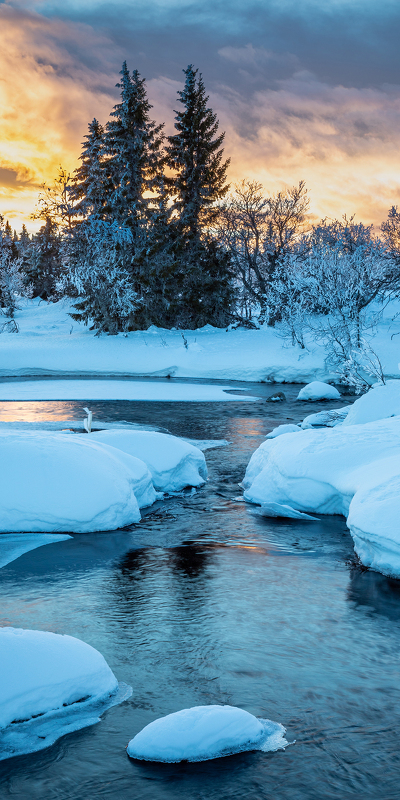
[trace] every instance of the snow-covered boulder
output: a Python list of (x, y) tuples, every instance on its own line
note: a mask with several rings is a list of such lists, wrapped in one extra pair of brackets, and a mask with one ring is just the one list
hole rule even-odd
[(303, 429), (315, 427), (334, 427), (337, 425), (342, 423), (347, 416), (351, 405), (336, 409), (334, 409), (320, 412), (306, 416), (300, 426)]
[(362, 424), (376, 420), (383, 419), (395, 416), (400, 415), (400, 380), (390, 380), (386, 385), (382, 385), (372, 388), (365, 394), (358, 398), (350, 408), (348, 413), (342, 424), (346, 426)]
[(243, 483), (245, 490), (244, 499), (262, 505), (274, 503), (289, 505), (298, 511), (348, 515), (347, 522), (354, 540), (356, 551), (363, 563), (385, 574), (400, 577), (400, 530), (398, 524), (400, 513), (400, 417), (350, 426), (341, 425), (332, 429), (304, 430), (299, 435), (290, 434), (264, 442), (252, 456)]
[(313, 381), (301, 389), (296, 400), (313, 401), (335, 399), (340, 399), (340, 393), (334, 386), (320, 381)]
[(134, 431), (122, 429), (120, 430), (106, 430), (90, 434), (90, 440), (103, 444), (111, 445), (115, 448), (140, 459), (148, 466), (156, 489), (166, 492), (177, 492), (188, 486), (196, 487), (202, 485), (207, 477), (207, 469), (204, 455), (200, 449), (177, 437), (167, 434), (150, 431)]
[(139, 507), (151, 505), (157, 497), (149, 471), (143, 462), (121, 451), (96, 441), (88, 436), (67, 436), (46, 431), (29, 432), (3, 429), (0, 433), (0, 530), (7, 532), (86, 532), (115, 529), (140, 520)]
[(36, 751), (51, 744), (63, 734), (92, 724), (97, 721), (101, 711), (129, 695), (129, 687), (125, 687), (118, 699), (118, 682), (102, 655), (90, 645), (73, 637), (47, 632), (6, 627), (0, 629), (0, 760), (23, 753)]
[(266, 439), (272, 439), (284, 434), (290, 433), (297, 432), (301, 430), (300, 426), (293, 424), (283, 424), (276, 427), (271, 431), (267, 434)]
[(143, 760), (167, 762), (193, 761), (202, 761), (250, 750), (274, 751), (285, 748), (288, 743), (284, 738), (285, 729), (279, 723), (257, 718), (244, 710), (227, 705), (210, 705), (190, 708), (179, 711), (158, 719), (148, 725), (129, 742), (127, 752), (130, 757)]

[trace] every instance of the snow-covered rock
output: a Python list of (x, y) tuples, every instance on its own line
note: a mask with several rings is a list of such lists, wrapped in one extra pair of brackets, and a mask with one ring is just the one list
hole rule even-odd
[(116, 448), (97, 442), (90, 436), (67, 436), (46, 431), (31, 432), (2, 429), (0, 433), (0, 530), (7, 532), (86, 532), (115, 529), (141, 520), (139, 508), (152, 504), (157, 497), (149, 471), (144, 462)]
[(315, 427), (334, 427), (337, 425), (342, 423), (347, 416), (351, 405), (336, 409), (320, 412), (306, 416), (300, 426), (303, 429)]
[(0, 760), (24, 753), (36, 751), (50, 745), (64, 734), (95, 723), (104, 709), (129, 696), (129, 687), (121, 687), (122, 691), (118, 693), (118, 682), (102, 655), (90, 645), (73, 637), (48, 632), (0, 627)]
[(203, 761), (249, 750), (273, 751), (285, 748), (288, 743), (284, 738), (285, 729), (278, 723), (257, 718), (244, 710), (227, 705), (208, 705), (182, 710), (156, 720), (145, 727), (128, 744), (127, 752), (130, 757), (143, 760), (169, 762), (192, 761)]
[(400, 415), (400, 380), (390, 380), (386, 385), (382, 385), (372, 388), (365, 394), (358, 398), (350, 408), (348, 413), (342, 425), (346, 426), (362, 424), (376, 420)]
[(313, 401), (335, 399), (340, 399), (340, 393), (334, 386), (320, 381), (313, 381), (301, 389), (296, 400)]
[(266, 439), (272, 439), (284, 434), (289, 433), (297, 432), (301, 430), (300, 425), (290, 424), (283, 424), (276, 427), (271, 431), (267, 434)]
[(182, 490), (185, 486), (192, 486), (196, 487), (202, 485), (207, 477), (207, 469), (204, 455), (200, 449), (177, 437), (167, 434), (149, 431), (107, 430), (90, 434), (90, 441), (108, 445), (138, 458), (145, 463), (150, 471), (155, 488), (167, 492), (174, 492)]
[(306, 430), (264, 442), (252, 456), (243, 483), (245, 500), (262, 505), (274, 503), (286, 505), (303, 512), (348, 515), (347, 523), (354, 540), (356, 551), (363, 563), (385, 574), (400, 577), (400, 531), (398, 523), (400, 516), (400, 416), (352, 426), (340, 425), (332, 429)]

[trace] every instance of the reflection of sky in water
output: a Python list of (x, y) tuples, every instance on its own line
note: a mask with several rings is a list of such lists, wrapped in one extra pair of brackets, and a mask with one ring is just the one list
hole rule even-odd
[[(73, 635), (99, 649), (118, 678), (134, 686), (132, 699), (104, 714), (101, 723), (64, 739), (52, 748), (25, 759), (13, 759), (0, 765), (0, 781), (4, 795), (17, 800), (55, 798), (170, 800), (220, 800), (228, 797), (232, 800), (306, 800), (398, 797), (398, 726), (400, 703), (398, 656), (400, 637), (400, 583), (347, 566), (353, 557), (353, 545), (343, 517), (325, 517), (319, 522), (270, 520), (255, 515), (251, 506), (235, 501), (248, 457), (271, 427), (321, 409), (323, 404), (296, 404), (297, 387), (286, 386), (287, 402), (277, 406), (266, 403), (93, 403), (95, 419), (151, 423), (192, 438), (228, 439), (233, 444), (206, 452), (210, 480), (193, 495), (186, 494), (155, 504), (132, 530), (97, 534), (78, 534), (65, 541), (33, 550), (0, 569), (0, 623)], [(195, 765), (157, 765), (129, 762), (123, 750), (130, 738), (153, 719), (187, 706), (225, 702), (284, 723), (296, 745), (279, 754), (248, 754)], [(0, 418), (27, 421), (80, 419), (81, 403), (0, 403)]]
[[(36, 422), (48, 420), (68, 420), (76, 417), (76, 404), (68, 402), (25, 402), (22, 403), (18, 402), (4, 402), (0, 403), (0, 420), (10, 422), (22, 421), (29, 422)], [(82, 408), (82, 420), (85, 415)]]

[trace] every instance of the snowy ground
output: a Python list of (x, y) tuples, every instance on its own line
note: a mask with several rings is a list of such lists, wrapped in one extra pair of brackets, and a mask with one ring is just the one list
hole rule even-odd
[(342, 514), (346, 516), (357, 554), (365, 565), (390, 576), (400, 578), (400, 532), (399, 528), (400, 506), (400, 379), (370, 390), (353, 404), (344, 420), (333, 427), (284, 432), (266, 440), (251, 457), (243, 483), (246, 500), (261, 505), (261, 513), (267, 516), (299, 516), (289, 510), (322, 514)]
[[(305, 351), (293, 346), (280, 337), (279, 330), (266, 327), (254, 331), (242, 329), (227, 331), (208, 326), (196, 331), (170, 331), (152, 327), (148, 331), (110, 336), (95, 337), (92, 332), (69, 317), (70, 304), (65, 300), (53, 305), (35, 300), (21, 302), (21, 310), (15, 315), (21, 331), (17, 334), (2, 333), (0, 337), (0, 376), (43, 375), (173, 376), (177, 377), (230, 380), (292, 382), (306, 383), (315, 379), (326, 380), (334, 378), (334, 374), (325, 367), (323, 347), (311, 342)], [(392, 316), (399, 309), (389, 306), (372, 344), (382, 360), (386, 375), (394, 377), (398, 376), (399, 341), (395, 334), (400, 333), (399, 320), (392, 322)]]

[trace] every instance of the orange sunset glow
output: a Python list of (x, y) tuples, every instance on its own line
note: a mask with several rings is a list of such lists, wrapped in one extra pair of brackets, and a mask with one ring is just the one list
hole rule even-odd
[[(347, 84), (343, 75), (328, 75), (331, 64), (309, 64), (304, 54), (286, 49), (294, 42), (268, 42), (245, 25), (241, 37), (222, 27), (210, 8), (210, 23), (217, 31), (210, 58), (209, 44), (201, 56), (207, 10), (203, 8), (203, 17), (197, 20), (193, 51), (169, 25), (168, 18), (180, 9), (182, 27), (182, 10), (194, 7), (188, 3), (154, 4), (154, 12), (162, 7), (167, 29), (156, 58), (152, 59), (163, 20), (142, 16), (143, 42), (132, 28), (132, 42), (129, 36), (129, 18), (124, 36), (122, 20), (105, 15), (103, 6), (95, 2), (83, 3), (79, 13), (73, 3), (66, 11), (59, 3), (7, 2), (0, 5), (0, 91), (2, 111), (0, 122), (0, 211), (18, 230), (24, 221), (32, 231), (39, 225), (30, 219), (41, 183), (52, 181), (61, 163), (69, 172), (76, 168), (88, 122), (95, 116), (104, 124), (118, 96), (115, 86), (122, 61), (126, 58), (130, 69), (138, 68), (146, 80), (155, 120), (165, 121), (167, 133), (171, 132), (176, 93), (181, 86), (181, 69), (192, 59), (203, 72), (212, 105), (226, 134), (225, 152), (231, 159), (229, 178), (232, 183), (246, 177), (259, 180), (271, 193), (304, 179), (310, 192), (312, 217), (340, 217), (343, 213), (354, 214), (365, 222), (380, 223), (400, 197), (400, 88), (396, 80), (396, 63), (384, 78), (393, 73), (393, 80), (352, 79), (351, 45), (346, 49), (340, 33), (332, 34), (332, 47), (342, 46), (341, 65), (346, 57), (350, 63)], [(299, 21), (310, 38), (313, 4), (308, 2), (310, 17)], [(276, 4), (272, 3), (268, 26), (276, 20)]]

